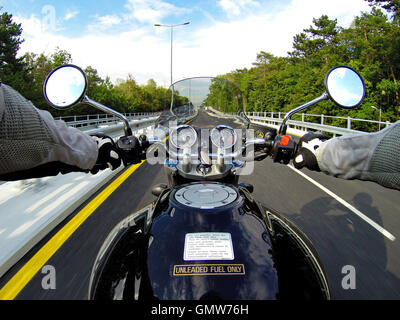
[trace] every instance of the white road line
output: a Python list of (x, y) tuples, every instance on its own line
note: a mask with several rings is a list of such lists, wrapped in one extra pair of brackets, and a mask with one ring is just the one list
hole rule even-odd
[[(35, 218), (22, 224), (15, 230), (11, 234), (7, 236), (7, 240), (15, 237), (26, 231), (42, 219), (42, 218), (51, 213), (55, 210), (66, 201), (71, 198), (78, 193), (87, 186), (91, 182), (85, 181), (77, 185), (72, 189), (68, 191), (54, 201), (53, 201), (44, 208), (35, 214)], [(46, 224), (46, 221), (42, 222)]]
[(395, 237), (389, 232), (376, 223), (357, 209), (347, 202), (331, 191), (302, 172), (298, 170), (291, 165), (288, 165), (288, 167), (309, 181), (343, 205), (369, 224), (379, 232), (392, 241), (395, 241), (396, 237)]
[(70, 184), (66, 184), (58, 188), (40, 200), (35, 203), (24, 211), (27, 213), (31, 213), (39, 207), (51, 200), (53, 198), (60, 193), (71, 186), (72, 186), (72, 183), (68, 183)]

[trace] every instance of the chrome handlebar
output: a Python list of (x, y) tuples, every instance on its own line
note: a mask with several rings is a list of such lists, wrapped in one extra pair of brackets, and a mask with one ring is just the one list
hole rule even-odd
[[(242, 155), (248, 148), (252, 146), (256, 148), (259, 147), (259, 148), (272, 146), (272, 142), (270, 142), (263, 138), (255, 138), (246, 141), (244, 146), (238, 150), (234, 152), (225, 153), (226, 150), (221, 149), (216, 153), (206, 153), (212, 159), (222, 159), (233, 160), (237, 158), (241, 157), (242, 160), (251, 160), (251, 157), (243, 157)], [(179, 161), (181, 160), (194, 159), (199, 159), (199, 153), (191, 153), (191, 151), (183, 149), (182, 152), (176, 151), (168, 147), (166, 143), (157, 138), (151, 138), (148, 140), (151, 147), (156, 144), (164, 148), (167, 152), (170, 157)]]

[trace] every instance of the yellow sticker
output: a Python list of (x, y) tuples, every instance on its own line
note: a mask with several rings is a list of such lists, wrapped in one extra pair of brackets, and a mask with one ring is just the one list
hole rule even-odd
[(191, 265), (175, 265), (173, 271), (173, 276), (193, 276), (214, 275), (245, 275), (245, 268), (243, 264), (193, 264)]

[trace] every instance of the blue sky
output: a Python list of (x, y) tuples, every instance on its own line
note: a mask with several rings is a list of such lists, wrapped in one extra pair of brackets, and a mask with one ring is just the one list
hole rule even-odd
[(89, 65), (97, 69), (102, 77), (109, 75), (114, 82), (118, 79), (124, 79), (130, 74), (141, 84), (152, 78), (160, 85), (168, 86), (170, 79), (170, 33), (168, 28), (153, 27), (155, 23), (168, 24), (177, 24), (190, 21), (190, 25), (174, 29), (174, 64), (173, 74), (174, 80), (194, 76), (212, 76), (251, 66), (260, 50), (283, 56), (292, 49), (293, 36), (310, 26), (313, 18), (326, 14), (331, 18), (337, 18), (340, 25), (347, 27), (360, 12), (370, 10), (365, 0), (213, 0), (112, 0), (66, 0), (62, 1), (40, 0), (0, 0), (3, 10), (13, 14), (14, 20), (22, 24), (24, 42), (19, 53), (29, 52), (52, 54), (57, 46), (70, 52), (74, 63), (84, 68)]

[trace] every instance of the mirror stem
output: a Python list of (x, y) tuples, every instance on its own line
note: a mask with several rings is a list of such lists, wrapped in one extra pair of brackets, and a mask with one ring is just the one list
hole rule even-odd
[(126, 136), (132, 136), (132, 130), (130, 127), (128, 119), (122, 114), (99, 103), (93, 100), (92, 100), (86, 96), (85, 95), (81, 103), (85, 103), (90, 105), (104, 112), (115, 116), (119, 118), (123, 121), (124, 125), (124, 131)]
[(296, 108), (287, 113), (281, 125), (279, 130), (279, 134), (285, 135), (286, 133), (287, 127), (286, 123), (289, 119), (290, 121), (291, 116), (315, 104), (321, 101), (330, 99), (329, 98), (329, 96), (327, 92), (324, 93), (324, 94), (319, 97)]

